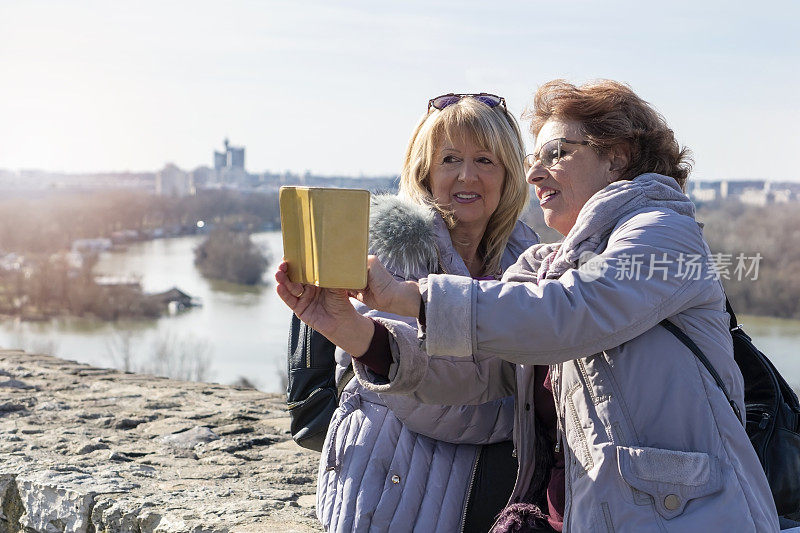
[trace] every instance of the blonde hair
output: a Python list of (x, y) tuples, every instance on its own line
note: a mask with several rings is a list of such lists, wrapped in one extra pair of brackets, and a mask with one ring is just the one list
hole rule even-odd
[(468, 96), (442, 110), (433, 108), (421, 119), (414, 131), (408, 145), (400, 177), (400, 192), (416, 203), (431, 206), (442, 214), (450, 230), (459, 223), (447, 208), (437, 204), (431, 192), (429, 180), (430, 169), (437, 146), (443, 140), (468, 132), (478, 145), (496, 155), (504, 167), (505, 173), (499, 204), (488, 220), (487, 226), (477, 250), (482, 259), (482, 273), (492, 275), (500, 272), (500, 262), (506, 245), (517, 220), (528, 201), (528, 189), (523, 168), (524, 148), (518, 123), (501, 105), (493, 108)]

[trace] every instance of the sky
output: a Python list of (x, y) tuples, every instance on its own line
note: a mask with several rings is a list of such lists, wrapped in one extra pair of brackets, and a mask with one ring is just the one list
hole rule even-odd
[(155, 171), (170, 161), (185, 169), (213, 164), (212, 155), (225, 137), (246, 148), (246, 168), (252, 172), (310, 172), (323, 175), (388, 175), (398, 173), (409, 135), (432, 97), (449, 92), (490, 92), (504, 96), (518, 118), (539, 85), (556, 77), (579, 83), (602, 77), (626, 82), (665, 116), (680, 142), (694, 150), (696, 179), (800, 179), (795, 157), (800, 151), (800, 1), (757, 2), (681, 0), (666, 2), (572, 0), (566, 3), (540, 0), (481, 2), (315, 0), (210, 2), (206, 0), (114, 2), (4, 0), (0, 5), (0, 168), (74, 172)]

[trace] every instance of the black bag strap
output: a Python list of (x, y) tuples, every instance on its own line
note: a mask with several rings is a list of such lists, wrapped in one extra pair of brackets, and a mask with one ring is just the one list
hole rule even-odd
[[(659, 323), (669, 331), (694, 353), (694, 354), (706, 368), (724, 394), (740, 422), (742, 421), (740, 409), (730, 397), (729, 393), (721, 378), (711, 363), (699, 347), (677, 326), (665, 318)], [(735, 325), (735, 317), (731, 310), (731, 322)], [(731, 305), (726, 301), (727, 307)]]
[(736, 329), (740, 329), (737, 318), (729, 301), (726, 296), (726, 310), (730, 317), (730, 324), (729, 328), (731, 332), (735, 331)]

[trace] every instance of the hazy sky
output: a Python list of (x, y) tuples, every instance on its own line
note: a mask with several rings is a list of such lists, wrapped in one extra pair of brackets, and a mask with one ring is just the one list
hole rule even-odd
[(38, 168), (57, 171), (156, 170), (169, 161), (187, 169), (212, 164), (212, 150), (220, 147), (224, 136), (247, 147), (246, 164), (249, 171), (310, 171), (320, 174), (397, 174), (408, 137), (431, 97), (448, 92), (493, 92), (506, 97), (511, 110), (518, 116), (539, 84), (559, 76), (577, 82), (602, 77), (625, 81), (663, 113), (681, 141), (695, 151), (695, 177), (800, 179), (796, 157), (800, 152), (800, 1), (757, 2), (534, 0), (510, 2), (356, 1), (166, 1), (108, 2), (4, 0), (0, 4), (0, 169)]

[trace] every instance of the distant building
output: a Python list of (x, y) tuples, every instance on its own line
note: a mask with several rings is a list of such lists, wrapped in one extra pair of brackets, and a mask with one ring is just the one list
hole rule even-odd
[(766, 183), (766, 180), (738, 180), (734, 181), (730, 180), (721, 181), (721, 192), (720, 197), (724, 199), (741, 197), (745, 193), (752, 194), (752, 191), (763, 191)]
[(800, 182), (770, 182), (770, 189), (774, 195), (775, 201), (777, 203), (785, 203), (797, 201), (800, 201)]
[(224, 141), (224, 152), (214, 151), (214, 168), (216, 172), (217, 183), (221, 185), (232, 185), (236, 186), (241, 185), (246, 176), (245, 165), (245, 147), (240, 147), (232, 146), (227, 138)]
[(165, 306), (175, 303), (179, 309), (191, 307), (199, 305), (199, 301), (176, 287), (160, 293), (150, 295), (150, 297)]
[(687, 193), (695, 202), (736, 201), (749, 205), (762, 206), (787, 203), (800, 201), (800, 182), (783, 182), (763, 180), (720, 180), (716, 181), (690, 180), (687, 184)]
[(216, 182), (217, 171), (213, 168), (208, 166), (200, 166), (191, 171), (193, 178), (195, 187), (198, 189), (202, 189), (208, 185)]
[(114, 245), (118, 245), (133, 242), (140, 240), (140, 235), (138, 231), (130, 229), (122, 230), (115, 231), (111, 233), (111, 240)]
[(21, 269), (24, 265), (25, 261), (24, 257), (14, 252), (6, 254), (0, 253), (0, 270), (11, 271), (17, 271)]
[(165, 167), (156, 174), (155, 187), (156, 194), (160, 196), (182, 197), (194, 195), (196, 193), (193, 174), (184, 171), (180, 169), (172, 163), (168, 163)]
[(0, 169), (0, 190), (31, 191), (72, 191), (129, 189), (152, 190), (155, 177), (155, 173), (149, 172), (134, 173), (130, 172), (71, 173), (51, 172), (36, 170), (22, 170), (15, 172)]
[(721, 195), (721, 183), (717, 181), (712, 182), (708, 181), (690, 180), (687, 183), (687, 193), (694, 201), (701, 202), (715, 202)]
[(738, 196), (738, 200), (743, 204), (759, 206), (764, 206), (771, 203), (772, 198), (767, 189), (748, 188), (741, 191), (741, 192)]
[(754, 188), (745, 189), (742, 193), (739, 198), (742, 203), (753, 205), (764, 206), (770, 204), (787, 203), (793, 200), (793, 191), (789, 188), (778, 185), (771, 182), (766, 182), (762, 189)]
[(111, 239), (105, 238), (87, 238), (85, 239), (78, 239), (73, 241), (71, 251), (77, 253), (81, 252), (88, 253), (97, 253), (109, 250), (112, 246), (112, 242)]
[(227, 167), (227, 152), (220, 152), (214, 151), (214, 166), (215, 170), (219, 171)]

